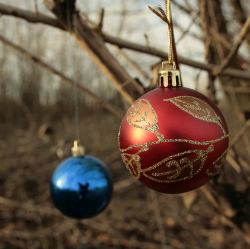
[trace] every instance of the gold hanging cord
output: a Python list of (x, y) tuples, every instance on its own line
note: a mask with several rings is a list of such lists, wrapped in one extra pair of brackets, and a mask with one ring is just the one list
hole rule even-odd
[(168, 62), (164, 61), (162, 63), (162, 68), (163, 69), (158, 72), (158, 87), (178, 87), (182, 86), (181, 77), (176, 50), (174, 35), (173, 30), (173, 26), (171, 12), (171, 0), (165, 0), (166, 12), (163, 10), (161, 6), (158, 6), (157, 9), (153, 9), (153, 8), (149, 6), (149, 9), (155, 14), (159, 17), (165, 22), (167, 23), (168, 27)]
[(175, 49), (174, 42), (173, 28), (171, 12), (171, 0), (165, 0), (166, 12), (166, 14), (160, 5), (156, 8), (158, 9), (153, 9), (153, 8), (149, 6), (149, 9), (155, 14), (168, 24), (168, 60), (169, 64), (173, 64), (174, 61), (177, 65), (178, 68), (178, 64), (176, 61), (176, 56), (174, 56)]
[(172, 34), (173, 34), (172, 28), (173, 28), (172, 22), (171, 11), (171, 0), (165, 0), (166, 11), (167, 15), (167, 19), (169, 24), (168, 27), (168, 58), (169, 64), (173, 64), (173, 38)]

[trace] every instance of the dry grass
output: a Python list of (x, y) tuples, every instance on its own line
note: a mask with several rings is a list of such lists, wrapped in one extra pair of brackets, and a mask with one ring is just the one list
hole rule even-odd
[[(166, 195), (157, 193), (156, 198), (152, 198), (149, 190), (133, 178), (122, 163), (117, 144), (117, 136), (120, 120), (110, 114), (100, 111), (90, 112), (81, 116), (80, 125), (80, 132), (82, 141), (87, 147), (87, 153), (98, 157), (109, 165), (114, 181), (115, 189), (113, 199), (107, 209), (100, 215), (89, 220), (78, 221), (67, 218), (54, 208), (49, 195), (49, 184), (52, 173), (59, 163), (69, 155), (69, 151), (75, 136), (75, 125), (73, 116), (60, 113), (52, 108), (41, 110), (32, 116), (34, 124), (30, 125), (30, 120), (23, 114), (17, 111), (13, 115), (9, 106), (9, 114), (1, 110), (0, 171), (0, 249), (18, 248), (37, 249), (55, 249), (82, 248), (87, 249), (102, 248), (136, 248), (151, 249), (166, 248), (173, 249), (177, 248), (194, 249), (202, 248), (209, 249), (240, 249), (249, 248), (240, 232), (235, 228), (230, 226), (217, 212), (206, 198), (198, 191), (198, 197), (188, 210), (185, 206), (181, 195)], [(46, 138), (38, 135), (38, 129), (44, 122), (49, 122), (54, 132)], [(160, 221), (164, 228), (165, 239), (167, 243), (166, 247), (161, 246), (163, 239), (159, 231), (159, 218), (154, 210), (158, 207), (160, 211)], [(64, 157), (59, 159), (56, 154), (57, 151), (64, 152)]]

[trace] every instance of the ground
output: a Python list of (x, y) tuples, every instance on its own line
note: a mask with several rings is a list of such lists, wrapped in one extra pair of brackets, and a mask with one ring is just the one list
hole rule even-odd
[[(134, 248), (153, 249), (160, 248), (173, 249), (177, 248), (194, 249), (240, 249), (249, 248), (239, 230), (227, 223), (215, 209), (200, 190), (196, 191), (197, 197), (192, 205), (185, 204), (184, 200), (192, 199), (193, 195), (168, 195), (154, 192), (145, 187), (132, 176), (121, 161), (117, 143), (117, 135), (121, 119), (102, 110), (89, 111), (80, 115), (80, 137), (87, 150), (87, 154), (98, 157), (108, 165), (114, 180), (114, 192), (112, 201), (106, 210), (96, 217), (88, 220), (75, 220), (65, 217), (54, 207), (50, 197), (49, 188), (50, 179), (55, 169), (61, 161), (70, 156), (70, 149), (75, 136), (75, 126), (73, 114), (58, 113), (54, 108), (44, 108), (32, 116), (24, 115), (21, 110), (14, 114), (10, 114), (10, 110), (0, 110), (1, 124), (0, 157), (0, 249), (18, 248), (37, 249), (57, 249)], [(39, 127), (48, 122), (49, 126)], [(46, 128), (47, 133), (41, 129)], [(166, 243), (165, 247), (160, 244)]]

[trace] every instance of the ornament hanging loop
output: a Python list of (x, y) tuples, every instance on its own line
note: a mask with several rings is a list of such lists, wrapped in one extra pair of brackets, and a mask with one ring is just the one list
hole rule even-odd
[(161, 6), (160, 5), (157, 9), (153, 9), (153, 8), (149, 6), (149, 9), (155, 14), (163, 20), (168, 26), (168, 62), (169, 64), (173, 64), (174, 61), (178, 70), (179, 68), (179, 64), (176, 51), (176, 47), (174, 35), (173, 31), (173, 27), (171, 9), (171, 0), (165, 0), (166, 12), (163, 10)]
[(178, 70), (177, 71), (175, 62), (173, 60), (172, 64), (169, 62), (166, 61), (162, 62), (162, 70), (158, 72), (158, 87), (177, 87), (182, 86), (180, 70)]
[(167, 18), (168, 24), (169, 22), (168, 29), (168, 62), (169, 64), (173, 64), (173, 27), (172, 23), (171, 6), (171, 0), (165, 0)]
[(74, 146), (71, 148), (72, 154), (73, 157), (77, 157), (84, 156), (85, 154), (85, 148), (84, 148), (79, 140), (75, 140), (74, 142)]

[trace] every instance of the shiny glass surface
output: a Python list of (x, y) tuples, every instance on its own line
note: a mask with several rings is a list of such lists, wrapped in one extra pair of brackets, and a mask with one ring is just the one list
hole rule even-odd
[(53, 175), (51, 180), (50, 187), (51, 197), (55, 205), (64, 215), (78, 219), (89, 218), (95, 216), (105, 209), (111, 200), (113, 187), (112, 177), (108, 169), (104, 163), (95, 157), (89, 156), (83, 156), (81, 157), (72, 157), (65, 160), (58, 166)]

